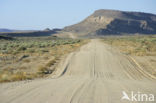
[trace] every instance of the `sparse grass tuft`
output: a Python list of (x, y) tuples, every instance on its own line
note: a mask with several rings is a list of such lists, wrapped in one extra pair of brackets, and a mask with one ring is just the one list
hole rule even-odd
[(38, 71), (39, 74), (43, 74), (47, 72), (48, 70), (48, 68), (44, 66), (39, 66)]
[(39, 66), (38, 70), (38, 74), (41, 74), (43, 76), (45, 74), (51, 74), (53, 70), (50, 70), (48, 67), (44, 66)]
[(48, 67), (49, 67), (55, 64), (56, 63), (56, 59), (53, 59), (49, 61), (46, 65)]

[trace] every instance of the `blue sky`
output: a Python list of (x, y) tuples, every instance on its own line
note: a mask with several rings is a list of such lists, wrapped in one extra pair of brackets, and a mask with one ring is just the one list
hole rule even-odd
[(111, 9), (127, 11), (136, 11), (152, 13), (156, 14), (156, 0), (0, 0), (0, 28), (21, 29), (21, 30), (28, 29), (33, 29), (35, 30), (49, 28), (62, 28), (69, 25), (79, 22), (91, 14), (96, 10), (101, 9)]

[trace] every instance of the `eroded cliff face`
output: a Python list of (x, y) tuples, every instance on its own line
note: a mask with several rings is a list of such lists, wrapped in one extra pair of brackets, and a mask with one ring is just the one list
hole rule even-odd
[(145, 34), (155, 34), (156, 32), (156, 23), (154, 23), (149, 21), (139, 20), (141, 21), (137, 20), (125, 20), (115, 19), (109, 24), (108, 24), (106, 28), (102, 28), (95, 31), (94, 33), (98, 35), (102, 35), (113, 34), (125, 34), (123, 33), (128, 34), (136, 33)]
[(106, 28), (108, 24), (109, 24), (115, 19), (111, 18), (110, 18), (102, 16), (90, 16), (81, 22), (77, 24), (70, 26), (64, 28), (65, 31), (73, 32), (82, 34), (87, 35), (87, 34), (95, 31), (99, 29)]
[(97, 35), (122, 34), (126, 33), (127, 34), (132, 33), (149, 34), (156, 34), (156, 15), (147, 13), (135, 12), (127, 12), (112, 10), (97, 10), (90, 16), (86, 18), (86, 19), (79, 23), (74, 25), (69, 26), (64, 28), (64, 31), (68, 32), (72, 32), (76, 34), (77, 35)]

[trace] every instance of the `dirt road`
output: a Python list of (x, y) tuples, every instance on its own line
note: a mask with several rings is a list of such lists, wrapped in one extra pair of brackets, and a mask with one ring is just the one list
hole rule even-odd
[[(20, 82), (0, 84), (0, 103), (133, 103), (132, 101), (126, 100), (121, 100), (122, 95), (123, 96), (122, 92), (125, 91), (128, 95), (130, 99), (132, 90), (135, 94), (136, 93), (141, 95), (142, 93), (147, 94), (151, 94), (156, 95), (156, 80), (152, 76), (145, 72), (129, 57), (122, 54), (118, 51), (107, 45), (103, 43), (99, 40), (92, 40), (89, 43), (81, 47), (80, 50), (70, 54), (66, 59), (67, 60), (62, 61), (58, 67), (56, 72), (50, 78), (44, 79), (40, 79), (28, 82), (24, 81)], [(145, 101), (141, 103), (146, 103)], [(155, 102), (151, 103), (156, 103), (156, 99)]]

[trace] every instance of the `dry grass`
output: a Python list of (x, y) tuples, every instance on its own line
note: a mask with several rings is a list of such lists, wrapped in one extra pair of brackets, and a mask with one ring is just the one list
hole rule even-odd
[(44, 77), (49, 75), (47, 74), (51, 74), (56, 69), (54, 68), (50, 68), (53, 66), (58, 62), (61, 57), (62, 56), (71, 52), (75, 50), (87, 42), (86, 40), (82, 40), (64, 39), (59, 39), (48, 37), (50, 38), (44, 37), (37, 38), (39, 37), (35, 38), (18, 38), (15, 40), (11, 41), (6, 40), (0, 41), (0, 82), (6, 82), (23, 80), (27, 79), (31, 79), (39, 77)]
[(116, 47), (117, 47), (124, 53), (128, 55), (143, 56), (155, 56), (156, 54), (156, 36), (152, 35), (154, 36), (131, 36), (115, 37), (108, 37), (104, 38), (104, 42)]
[(35, 74), (29, 74), (25, 72), (18, 72), (14, 73), (9, 71), (4, 71), (0, 73), (0, 82), (7, 82), (18, 81), (22, 80), (29, 79), (29, 80), (34, 78), (38, 76)]
[(51, 60), (45, 65), (48, 67), (49, 67), (55, 64), (56, 62), (56, 58)]
[(129, 36), (107, 37), (102, 40), (106, 43), (107, 43), (112, 46), (119, 49), (121, 52), (127, 55), (129, 55), (133, 57), (145, 71), (154, 76), (156, 76), (156, 36), (154, 35), (150, 35), (152, 36)]
[(44, 66), (39, 66), (38, 71), (39, 74), (48, 74), (50, 70), (49, 71), (48, 67)]

